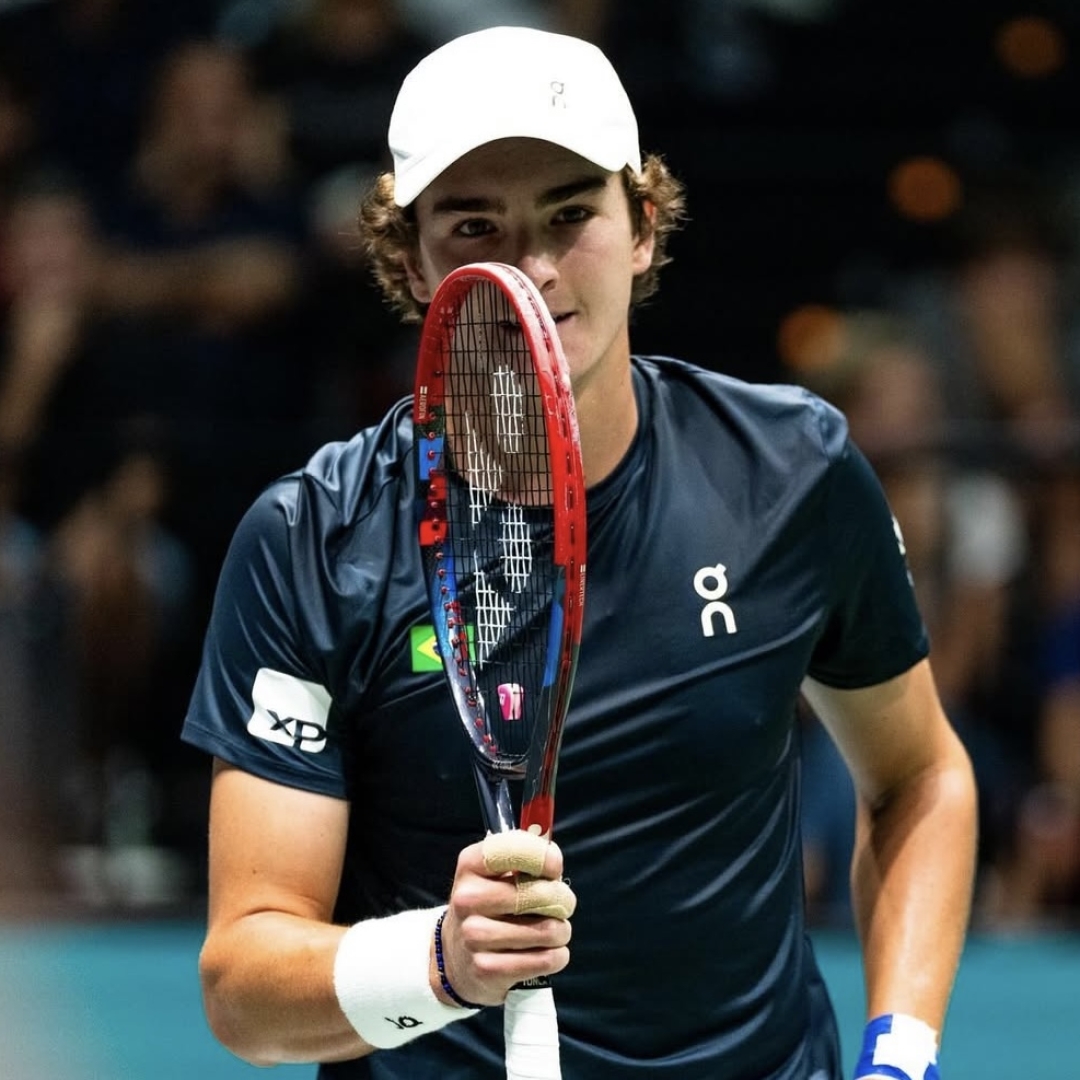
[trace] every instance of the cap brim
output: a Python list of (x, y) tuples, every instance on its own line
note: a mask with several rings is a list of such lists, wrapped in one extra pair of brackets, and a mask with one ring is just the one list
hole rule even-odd
[(557, 128), (536, 128), (524, 131), (519, 124), (508, 126), (504, 124), (485, 132), (471, 132), (468, 137), (445, 142), (418, 161), (407, 163), (403, 169), (400, 162), (395, 170), (394, 201), (399, 206), (409, 205), (440, 175), (453, 164), (477, 148), (503, 139), (514, 138), (530, 138), (560, 146), (610, 172), (616, 172), (628, 165), (636, 172), (641, 172), (640, 154), (629, 155), (625, 149), (625, 136), (618, 142), (613, 138), (606, 143), (594, 132), (588, 133), (588, 146)]

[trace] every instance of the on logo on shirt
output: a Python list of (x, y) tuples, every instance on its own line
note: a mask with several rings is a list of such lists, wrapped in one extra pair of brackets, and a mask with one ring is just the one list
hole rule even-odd
[(729, 604), (722, 601), (728, 590), (728, 583), (725, 564), (717, 564), (700, 568), (694, 575), (693, 585), (698, 596), (707, 601), (701, 612), (701, 623), (703, 635), (707, 637), (713, 637), (715, 633), (715, 616), (721, 616), (727, 633), (734, 634), (737, 629), (735, 614)]

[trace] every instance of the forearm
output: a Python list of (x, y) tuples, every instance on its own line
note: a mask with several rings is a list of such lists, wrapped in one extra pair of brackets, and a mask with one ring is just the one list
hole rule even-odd
[(200, 320), (206, 324), (230, 329), (253, 324), (289, 302), (298, 289), (298, 274), (295, 257), (288, 245), (269, 239), (247, 239), (221, 242), (175, 252), (142, 255), (115, 253), (106, 265), (100, 286), (103, 303), (109, 310), (139, 314), (180, 316)]
[(868, 1017), (894, 1012), (912, 1015), (941, 1031), (969, 920), (974, 874), (977, 822), (975, 786), (967, 757), (958, 742), (945, 763), (925, 771), (874, 806), (860, 803), (852, 877), (854, 912), (863, 948)]
[(29, 299), (16, 300), (11, 313), (11, 331), (3, 345), (8, 350), (1, 364), (5, 376), (0, 381), (0, 441), (11, 448), (20, 448), (32, 442), (39, 432), (50, 399), (65, 369), (74, 356), (83, 314), (80, 304)]
[(337, 948), (346, 929), (279, 912), (258, 912), (209, 934), (199, 960), (207, 1018), (216, 1037), (237, 1056), (256, 1064), (345, 1060), (372, 1052), (342, 1013), (335, 993), (333, 973)]

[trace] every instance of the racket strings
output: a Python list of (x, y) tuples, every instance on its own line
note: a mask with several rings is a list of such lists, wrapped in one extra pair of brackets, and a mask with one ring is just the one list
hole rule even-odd
[(458, 312), (449, 346), (449, 388), (446, 400), (446, 418), (451, 451), (464, 458), (455, 465), (463, 472), (473, 496), (472, 515), (475, 521), (494, 498), (543, 505), (552, 501), (552, 483), (542, 395), (536, 378), (530, 348), (515, 311), (507, 297), (495, 286), (484, 281), (472, 288)]
[(458, 583), (462, 619), (473, 627), (476, 729), (486, 753), (494, 759), (522, 760), (531, 746), (533, 727), (547, 705), (546, 675), (554, 582), (552, 484), (543, 398), (529, 345), (513, 305), (498, 287), (482, 281), (472, 288), (459, 308), (449, 342), (445, 404), (448, 461), (459, 483), (450, 483), (447, 493), (447, 528), (455, 565), (473, 571)]
[(453, 484), (448, 491), (447, 508), (449, 554), (457, 567), (469, 567), (472, 573), (457, 576), (457, 602), (462, 622), (473, 627), (472, 652), (476, 713), (486, 753), (495, 758), (519, 759), (530, 749), (535, 718), (541, 715), (547, 700), (546, 673), (555, 575), (551, 515), (548, 509), (493, 502), (475, 523), (471, 515), (475, 502), (466, 485)]
[(521, 383), (513, 370), (507, 367), (497, 367), (492, 374), (492, 400), (495, 412), (496, 424), (496, 437), (508, 454), (517, 454), (521, 452), (525, 430), (524, 393)]

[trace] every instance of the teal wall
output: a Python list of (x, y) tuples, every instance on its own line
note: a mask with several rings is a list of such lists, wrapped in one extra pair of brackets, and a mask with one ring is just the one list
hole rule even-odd
[[(0, 1077), (21, 1080), (245, 1080), (269, 1074), (237, 1061), (212, 1040), (202, 1014), (195, 967), (202, 928), (192, 923), (139, 922), (77, 925), (0, 924)], [(941, 1061), (943, 1080), (1077, 1080), (1080, 1075), (1080, 935), (1031, 935), (1012, 938), (975, 936), (968, 943), (957, 984)], [(848, 934), (816, 934), (820, 960), (840, 1017), (849, 1076), (862, 1029), (862, 983), (857, 946)], [(289, 1066), (273, 1070), (274, 1080), (313, 1080), (314, 1067)]]

